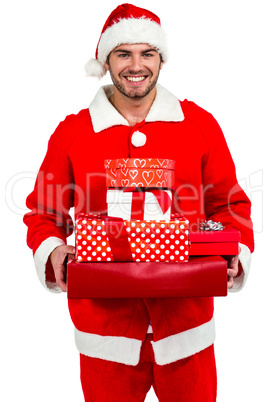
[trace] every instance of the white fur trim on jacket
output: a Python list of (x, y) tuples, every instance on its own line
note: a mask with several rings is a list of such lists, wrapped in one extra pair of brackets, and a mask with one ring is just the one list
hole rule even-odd
[(205, 349), (213, 344), (215, 339), (215, 328), (214, 317), (208, 322), (199, 326), (174, 335), (165, 338), (155, 342), (153, 341), (151, 342), (153, 347), (156, 363), (159, 365), (165, 365), (190, 356), (199, 352)]
[(249, 273), (251, 261), (251, 253), (249, 249), (246, 245), (239, 243), (239, 248), (240, 246), (241, 250), (239, 254), (239, 260), (241, 264), (243, 270), (242, 274), (238, 277), (234, 279), (234, 283), (233, 288), (228, 291), (231, 292), (237, 292), (241, 290), (244, 286), (247, 280)]
[(106, 360), (133, 366), (137, 365), (139, 361), (142, 341), (136, 339), (123, 337), (109, 336), (102, 336), (100, 335), (82, 332), (75, 328), (75, 340), (77, 348), (80, 353), (90, 357), (104, 359)]
[(46, 276), (45, 274), (47, 261), (51, 252), (58, 246), (65, 244), (63, 240), (59, 238), (55, 237), (49, 237), (40, 244), (34, 255), (34, 260), (37, 272), (38, 277), (43, 286), (48, 290), (54, 293), (60, 293), (61, 289), (54, 283), (46, 281)]
[[(108, 99), (113, 95), (113, 85), (107, 85), (100, 88), (90, 104), (89, 109), (94, 131), (97, 133), (116, 125), (122, 125), (129, 126), (128, 122), (112, 105)], [(157, 121), (170, 122), (180, 122), (184, 120), (184, 116), (179, 99), (165, 88), (158, 83), (156, 86), (156, 96), (149, 112), (145, 119), (146, 122), (153, 122)]]
[[(124, 337), (108, 336), (101, 336), (96, 334), (86, 333), (75, 329), (75, 339), (77, 348), (80, 353), (90, 357), (98, 358), (134, 366), (138, 364), (140, 356), (142, 341), (136, 339), (132, 339)], [(215, 332), (214, 317), (210, 321), (195, 328), (173, 335), (152, 343), (156, 363), (160, 365), (168, 364), (187, 357), (199, 352), (213, 344), (215, 339)]]

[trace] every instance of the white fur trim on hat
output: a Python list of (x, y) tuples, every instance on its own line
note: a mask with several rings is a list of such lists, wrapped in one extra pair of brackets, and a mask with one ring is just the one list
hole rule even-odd
[[(122, 19), (110, 27), (108, 27), (101, 37), (98, 47), (98, 59), (91, 59), (86, 65), (86, 71), (88, 76), (96, 76), (100, 78), (104, 76), (106, 72), (105, 65), (108, 56), (113, 49), (122, 44), (148, 44), (156, 48), (161, 55), (164, 62), (167, 61), (168, 55), (166, 36), (161, 26), (157, 23), (147, 18), (130, 18), (128, 19)], [(96, 62), (99, 62), (103, 68), (96, 67)]]

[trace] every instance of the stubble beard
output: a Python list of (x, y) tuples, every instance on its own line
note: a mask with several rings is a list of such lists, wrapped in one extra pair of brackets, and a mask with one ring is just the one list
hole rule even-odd
[[(157, 76), (148, 85), (143, 91), (143, 92), (138, 88), (134, 88), (130, 90), (126, 89), (122, 82), (121, 82), (114, 76), (113, 72), (110, 67), (109, 69), (110, 75), (113, 83), (117, 90), (122, 94), (129, 98), (134, 99), (140, 99), (146, 96), (150, 93), (157, 83), (160, 71), (160, 67)], [(137, 75), (144, 75), (144, 73), (140, 72), (138, 73), (134, 73)], [(130, 72), (130, 74), (134, 74), (133, 73)], [(124, 79), (123, 77), (122, 75), (122, 79)], [(152, 75), (151, 73), (149, 76)]]

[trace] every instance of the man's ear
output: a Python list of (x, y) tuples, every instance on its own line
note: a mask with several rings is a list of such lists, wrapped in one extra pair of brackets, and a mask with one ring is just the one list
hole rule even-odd
[(106, 60), (105, 67), (108, 72), (109, 70), (109, 58), (110, 54), (109, 54)]
[(160, 65), (159, 69), (161, 70), (163, 66), (164, 62), (161, 54), (160, 55)]

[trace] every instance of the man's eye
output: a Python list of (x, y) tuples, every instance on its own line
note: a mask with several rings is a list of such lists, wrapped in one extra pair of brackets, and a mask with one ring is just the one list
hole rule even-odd
[(119, 57), (122, 58), (127, 58), (128, 56), (128, 54), (124, 53), (123, 54), (119, 54)]
[(145, 53), (143, 56), (147, 58), (153, 57), (153, 54), (149, 53)]

